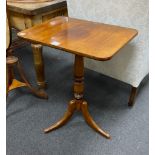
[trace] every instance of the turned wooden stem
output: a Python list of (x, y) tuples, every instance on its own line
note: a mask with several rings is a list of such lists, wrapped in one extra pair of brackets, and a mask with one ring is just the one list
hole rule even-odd
[(74, 82), (74, 95), (75, 99), (79, 100), (83, 98), (84, 88), (84, 61), (82, 56), (75, 55), (74, 71), (74, 79), (75, 77)]

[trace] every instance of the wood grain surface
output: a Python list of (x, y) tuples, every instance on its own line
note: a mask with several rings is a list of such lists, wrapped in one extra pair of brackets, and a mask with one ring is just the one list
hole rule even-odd
[(118, 51), (132, 39), (138, 34), (137, 30), (118, 26), (105, 24), (82, 20), (66, 17), (57, 17), (44, 23), (18, 33), (18, 36), (32, 42), (38, 43), (52, 47), (60, 49), (62, 49), (71, 53), (90, 58), (98, 60), (108, 60), (112, 58)]

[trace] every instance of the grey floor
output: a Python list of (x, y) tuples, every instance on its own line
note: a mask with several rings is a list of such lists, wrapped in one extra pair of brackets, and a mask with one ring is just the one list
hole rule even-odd
[[(40, 99), (34, 96), (25, 88), (17, 89), (9, 93), (7, 104), (7, 155), (148, 155), (149, 135), (148, 119), (149, 96), (148, 98), (149, 90), (148, 76), (142, 83), (137, 98), (135, 106), (131, 109), (127, 105), (129, 94), (131, 87), (128, 85), (95, 72), (85, 69), (85, 87), (86, 85), (85, 98), (89, 104), (89, 110), (95, 121), (103, 128), (111, 134), (113, 140), (107, 140), (95, 132), (89, 127), (88, 127), (80, 113), (76, 113), (68, 124), (61, 128), (48, 134), (43, 134), (43, 129), (58, 120), (64, 113), (67, 107), (68, 101), (73, 98), (72, 90), (73, 78), (73, 55), (67, 53), (44, 47), (45, 73), (48, 86), (46, 90), (49, 96), (48, 100)], [(15, 54), (19, 56), (21, 60), (29, 81), (35, 86), (36, 86), (34, 69), (33, 64), (32, 52), (30, 46), (28, 45), (15, 51)]]

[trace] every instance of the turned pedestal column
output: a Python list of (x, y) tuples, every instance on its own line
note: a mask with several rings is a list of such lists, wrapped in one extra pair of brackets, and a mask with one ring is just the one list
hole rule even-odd
[(87, 102), (83, 99), (84, 89), (84, 61), (82, 56), (75, 55), (74, 73), (74, 79), (75, 77), (74, 84), (74, 99), (70, 101), (68, 107), (67, 111), (63, 117), (62, 119), (53, 125), (43, 131), (46, 133), (47, 133), (62, 126), (66, 124), (76, 110), (78, 110), (82, 111), (83, 116), (85, 120), (88, 124), (92, 128), (103, 136), (109, 139), (110, 137), (110, 135), (101, 129), (95, 122), (92, 118), (88, 110), (88, 106)]

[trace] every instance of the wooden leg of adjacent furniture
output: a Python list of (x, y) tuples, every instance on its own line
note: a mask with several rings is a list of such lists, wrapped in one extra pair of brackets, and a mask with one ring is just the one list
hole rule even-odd
[(128, 106), (133, 106), (135, 102), (135, 99), (137, 94), (138, 88), (136, 87), (132, 87), (129, 99)]
[(7, 71), (7, 93), (12, 90), (16, 88), (22, 87), (27, 85), (26, 84), (26, 83), (21, 82), (15, 79), (14, 76), (14, 71), (13, 67), (17, 64), (18, 60), (18, 58), (14, 56), (7, 56), (6, 62), (7, 68), (6, 67)]
[(20, 76), (25, 83), (27, 87), (31, 90), (32, 93), (41, 98), (48, 99), (48, 95), (46, 93), (43, 89), (38, 90), (38, 89), (33, 88), (27, 79), (24, 73), (24, 71), (20, 63), (19, 62), (18, 60), (17, 65), (17, 66)]
[(45, 88), (45, 80), (44, 69), (44, 65), (42, 53), (42, 45), (37, 44), (33, 44), (31, 45), (32, 47), (34, 60), (34, 64), (36, 73), (37, 83), (40, 88)]
[[(19, 62), (18, 58), (14, 56), (9, 56), (6, 61), (7, 63), (7, 94), (9, 90), (10, 91), (16, 88), (23, 87), (28, 87), (31, 91), (33, 93), (37, 96), (41, 98), (47, 99), (48, 97), (44, 90), (38, 90), (32, 87), (28, 80), (27, 80), (22, 67)], [(9, 72), (10, 70), (13, 74), (13, 66), (17, 66), (21, 79), (22, 77), (23, 82), (16, 80), (13, 76), (13, 80), (11, 75), (9, 78)], [(9, 82), (10, 81), (12, 82)]]
[(110, 135), (101, 129), (94, 121), (88, 111), (88, 106), (86, 100), (85, 102), (83, 98), (84, 90), (84, 64), (83, 57), (81, 56), (76, 55), (75, 57), (74, 72), (75, 81), (74, 82), (74, 98), (69, 104), (68, 110), (67, 111), (62, 119), (53, 125), (43, 131), (46, 133), (49, 132), (55, 129), (60, 127), (66, 123), (73, 114), (75, 110), (79, 110), (83, 112), (82, 113), (86, 121), (91, 128), (92, 126), (92, 128), (103, 136), (109, 139), (110, 139)]

